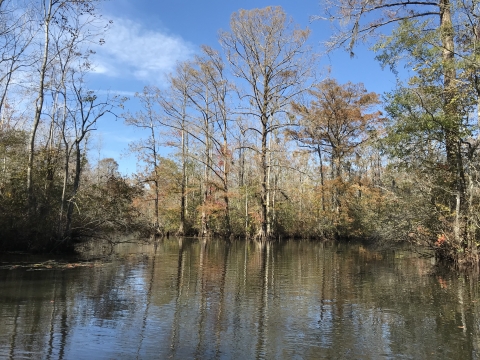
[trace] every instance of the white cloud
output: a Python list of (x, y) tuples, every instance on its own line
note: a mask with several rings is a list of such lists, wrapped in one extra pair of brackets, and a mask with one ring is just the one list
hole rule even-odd
[(114, 90), (107, 90), (99, 89), (95, 90), (94, 88), (93, 92), (94, 91), (96, 95), (114, 95), (123, 96), (127, 97), (132, 98), (136, 95), (136, 92), (132, 91), (117, 90), (113, 89)]
[(96, 73), (115, 77), (128, 78), (132, 77), (138, 80), (151, 82), (160, 80), (166, 74), (173, 70), (177, 61), (186, 60), (194, 54), (194, 46), (180, 37), (162, 32), (147, 29), (139, 23), (123, 18), (113, 18), (113, 25), (105, 37), (106, 43), (98, 49), (94, 60)]

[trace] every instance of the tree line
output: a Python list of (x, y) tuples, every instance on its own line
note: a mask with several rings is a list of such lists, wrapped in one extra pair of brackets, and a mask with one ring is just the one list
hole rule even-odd
[[(0, 150), (2, 161), (0, 180), (0, 242), (3, 249), (25, 249), (38, 251), (70, 249), (74, 239), (91, 236), (100, 228), (116, 228), (115, 222), (126, 222), (128, 217), (117, 216), (122, 200), (125, 206), (131, 202), (136, 191), (123, 179), (112, 177), (89, 182), (87, 152), (90, 135), (98, 120), (108, 113), (113, 114), (122, 107), (124, 100), (116, 96), (100, 95), (89, 89), (87, 81), (88, 74), (93, 68), (91, 57), (94, 53), (94, 45), (104, 43), (103, 34), (110, 24), (104, 22), (98, 10), (99, 1), (89, 0), (2, 0), (0, 4), (0, 113)], [(123, 198), (116, 197), (115, 191), (125, 190)]]
[[(396, 89), (382, 95), (367, 91), (363, 84), (343, 83), (317, 72), (319, 56), (308, 46), (309, 29), (298, 27), (280, 7), (236, 11), (231, 17), (230, 29), (219, 33), (220, 49), (204, 45), (193, 59), (179, 63), (162, 88), (149, 84), (136, 96), (142, 108), (134, 114), (124, 107), (125, 99), (97, 94), (87, 88), (87, 75), (91, 69), (92, 41), (103, 43), (103, 31), (96, 1), (32, 1), (24, 3), (6, 0), (0, 3), (2, 52), (0, 151), (4, 162), (0, 180), (0, 204), (3, 247), (70, 247), (75, 239), (107, 231), (134, 231), (143, 229), (164, 234), (257, 238), (263, 240), (282, 237), (341, 239), (370, 239), (378, 242), (405, 241), (432, 249), (438, 257), (459, 263), (478, 263), (479, 188), (477, 168), (480, 84), (478, 80), (479, 10), (477, 1), (327, 1), (320, 21), (332, 21), (339, 28), (326, 43), (329, 51), (344, 47), (353, 54), (358, 41), (372, 41), (379, 63), (397, 73), (400, 67), (409, 68), (410, 78), (399, 78)], [(119, 174), (116, 159), (104, 159), (93, 164), (87, 151), (94, 124), (108, 113), (122, 118), (128, 126), (140, 129), (144, 138), (129, 147), (138, 157), (138, 172), (128, 178)], [(23, 14), (13, 19), (10, 11)]]
[[(369, 165), (360, 165), (358, 160), (364, 152), (373, 151), (373, 139), (378, 138), (382, 122), (378, 95), (367, 91), (362, 84), (340, 84), (333, 79), (316, 80), (317, 57), (307, 45), (309, 30), (298, 28), (279, 6), (249, 11), (243, 9), (231, 16), (231, 31), (220, 32), (223, 53), (204, 45), (196, 59), (180, 63), (168, 79), (168, 86), (165, 90), (150, 86), (136, 96), (144, 108), (136, 114), (125, 114), (126, 124), (147, 130), (148, 137), (130, 145), (146, 168), (137, 174), (139, 181), (147, 184), (145, 196), (150, 199), (152, 222), (154, 226), (178, 235), (193, 234), (201, 236), (243, 236), (264, 239), (281, 236), (314, 237), (346, 236), (347, 223), (351, 221), (345, 202), (361, 197), (362, 190), (354, 191), (351, 186), (360, 186), (362, 174), (370, 172)], [(161, 148), (167, 146), (173, 148), (171, 159), (160, 158)]]

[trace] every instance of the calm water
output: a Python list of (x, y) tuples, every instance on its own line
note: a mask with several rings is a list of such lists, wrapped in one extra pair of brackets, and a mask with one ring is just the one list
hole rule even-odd
[(288, 241), (264, 245), (240, 241), (227, 244), (223, 241), (179, 240), (174, 239), (147, 246), (131, 245), (118, 250), (119, 255), (105, 263), (92, 263), (90, 267), (28, 271), (24, 268), (0, 270), (0, 359), (15, 359), (325, 359), (479, 359), (480, 335), (479, 281), (472, 276), (438, 272), (430, 260), (402, 251), (375, 252), (359, 245), (343, 245), (303, 241)]

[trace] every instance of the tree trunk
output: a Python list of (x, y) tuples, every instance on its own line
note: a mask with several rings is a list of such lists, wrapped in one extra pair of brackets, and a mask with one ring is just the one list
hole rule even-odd
[(321, 195), (322, 207), (322, 211), (326, 212), (325, 211), (325, 199), (324, 178), (323, 163), (321, 149), (319, 145), (317, 145), (317, 151), (319, 158), (320, 173), (321, 189)]
[(64, 175), (61, 200), (59, 216), (58, 231), (58, 235), (61, 236), (63, 232), (62, 226), (63, 222), (63, 216), (65, 207), (67, 207), (66, 200), (66, 195), (68, 180), (69, 167), (70, 153), (70, 149), (68, 145), (69, 144), (65, 142), (65, 156)]
[(269, 238), (272, 233), (272, 221), (271, 207), (272, 201), (271, 194), (272, 196), (271, 185), (271, 135), (268, 142), (267, 153), (267, 177), (266, 181), (267, 191), (266, 195), (267, 213), (267, 238), (268, 236)]
[(269, 201), (268, 192), (268, 180), (267, 145), (267, 121), (264, 116), (262, 119), (262, 128), (261, 151), (261, 167), (262, 171), (261, 190), (261, 208), (262, 212), (261, 221), (261, 227), (258, 236), (260, 239), (264, 240), (268, 238), (270, 234), (269, 233), (270, 226), (269, 225), (269, 208), (268, 199)]
[(72, 194), (68, 202), (67, 212), (66, 217), (65, 234), (64, 239), (64, 245), (67, 249), (71, 245), (72, 235), (72, 228), (71, 230), (73, 210), (75, 200), (79, 187), (80, 183), (81, 167), (81, 154), (80, 141), (77, 140), (75, 143), (75, 172), (73, 185)]
[(28, 147), (27, 181), (28, 210), (31, 215), (34, 211), (35, 205), (34, 203), (33, 182), (33, 173), (32, 175), (33, 168), (35, 144), (36, 133), (39, 125), (44, 101), (44, 86), (48, 61), (49, 43), (49, 34), (52, 6), (52, 0), (50, 0), (46, 12), (44, 28), (44, 43), (42, 64), (40, 70), (40, 74), (38, 94), (36, 101), (36, 105), (34, 119), (30, 135)]
[(445, 142), (448, 168), (451, 177), (450, 182), (452, 197), (450, 209), (455, 215), (453, 227), (455, 241), (455, 245), (459, 246), (465, 233), (462, 229), (464, 223), (463, 218), (466, 211), (464, 170), (462, 160), (459, 141), (460, 122), (457, 104), (457, 90), (455, 85), (456, 75), (454, 60), (454, 29), (452, 23), (451, 5), (450, 0), (440, 0), (440, 25), (442, 40), (443, 51), (442, 55), (443, 59), (443, 78), (444, 103), (443, 107), (445, 116), (447, 121), (445, 128)]
[(230, 219), (230, 208), (228, 192), (229, 188), (228, 179), (229, 166), (228, 165), (229, 160), (228, 153), (228, 146), (226, 136), (226, 123), (225, 125), (224, 132), (223, 155), (223, 162), (224, 160), (223, 168), (224, 180), (223, 178), (224, 186), (224, 191), (225, 213), (225, 233), (226, 237), (230, 237), (231, 233), (232, 233)]
[[(211, 150), (210, 127), (210, 123), (208, 115), (209, 113), (208, 106), (205, 112), (205, 158), (203, 186), (203, 202), (201, 220), (201, 233), (202, 237), (207, 237), (210, 235), (209, 220), (209, 216), (207, 212), (207, 208), (209, 204), (209, 200), (211, 193), (210, 174), (210, 170), (212, 165), (211, 158)], [(208, 93), (207, 96), (208, 99)]]
[(179, 228), (177, 232), (177, 236), (184, 236), (186, 231), (186, 150), (186, 143), (185, 139), (186, 135), (182, 125), (181, 137), (182, 159), (182, 169), (181, 190), (181, 194), (180, 223)]
[(155, 134), (155, 130), (152, 118), (152, 115), (150, 115), (150, 127), (152, 139), (153, 158), (155, 179), (154, 180), (155, 194), (154, 205), (155, 207), (154, 212), (155, 220), (154, 227), (154, 231), (156, 232), (160, 231), (159, 212), (159, 187), (158, 185), (159, 181), (159, 177), (157, 160), (156, 143)]

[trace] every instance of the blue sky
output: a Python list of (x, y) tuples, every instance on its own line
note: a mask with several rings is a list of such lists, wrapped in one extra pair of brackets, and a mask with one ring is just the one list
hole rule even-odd
[[(311, 16), (321, 14), (322, 10), (319, 0), (278, 0), (274, 2), (261, 0), (209, 0), (203, 1), (189, 0), (110, 0), (103, 3), (102, 13), (105, 18), (113, 21), (112, 27), (105, 37), (106, 43), (96, 50), (97, 54), (93, 59), (97, 70), (91, 77), (91, 89), (109, 91), (131, 97), (146, 85), (154, 85), (160, 88), (164, 87), (164, 76), (172, 71), (177, 61), (187, 60), (195, 55), (203, 43), (220, 50), (217, 33), (220, 29), (229, 30), (230, 14), (240, 9), (249, 9), (280, 5), (298, 25), (311, 28), (310, 45), (319, 52), (323, 51), (321, 43), (331, 35), (331, 25), (324, 21), (310, 21)], [(368, 90), (381, 93), (392, 89), (395, 84), (395, 79), (388, 69), (382, 70), (378, 62), (374, 61), (374, 54), (365, 47), (356, 50), (356, 57), (352, 59), (347, 52), (339, 50), (321, 59), (321, 68), (331, 67), (331, 76), (341, 82), (363, 82)], [(129, 141), (140, 138), (142, 134), (126, 127), (120, 119), (116, 121), (112, 118), (104, 118), (98, 127), (101, 143), (100, 157), (113, 157), (119, 162), (121, 172), (125, 174), (134, 173), (136, 169), (134, 157), (125, 155)], [(125, 107), (133, 112), (137, 110), (135, 101), (128, 101)], [(98, 151), (98, 147), (93, 152), (94, 159)]]

